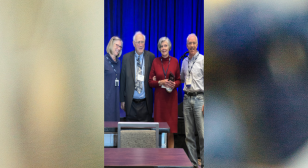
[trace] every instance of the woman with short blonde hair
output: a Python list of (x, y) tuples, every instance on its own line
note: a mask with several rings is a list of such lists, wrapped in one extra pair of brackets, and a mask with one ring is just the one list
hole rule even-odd
[(115, 36), (113, 36), (110, 40), (108, 44), (106, 49), (107, 53), (104, 57), (104, 120), (107, 121), (119, 121), (120, 119), (120, 95), (119, 88), (120, 70), (121, 64), (119, 58), (121, 56), (122, 52), (123, 42), (119, 37)]
[(113, 51), (112, 50), (115, 42), (120, 41), (121, 43), (120, 51), (119, 52), (119, 53), (115, 56), (119, 58), (122, 54), (122, 47), (123, 43), (122, 39), (121, 39), (117, 36), (113, 36), (110, 40), (107, 46), (106, 51), (108, 53), (111, 55), (113, 55)]

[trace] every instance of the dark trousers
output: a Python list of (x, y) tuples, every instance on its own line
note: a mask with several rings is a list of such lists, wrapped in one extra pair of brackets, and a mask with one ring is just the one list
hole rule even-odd
[(126, 121), (139, 121), (148, 122), (152, 121), (152, 114), (149, 113), (147, 109), (147, 105), (146, 101), (139, 102), (137, 103), (133, 101), (131, 107), (130, 111), (127, 113), (126, 117)]

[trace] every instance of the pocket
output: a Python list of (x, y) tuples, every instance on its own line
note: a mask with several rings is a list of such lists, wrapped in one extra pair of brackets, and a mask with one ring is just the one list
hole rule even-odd
[[(109, 69), (109, 65), (108, 67), (105, 67), (104, 72), (104, 74), (109, 74), (111, 71), (111, 69)], [(106, 64), (105, 66), (107, 66)]]
[(188, 95), (186, 94), (184, 94), (184, 99), (183, 97), (184, 100), (188, 99)]
[(196, 99), (201, 100), (203, 100), (204, 99), (204, 95), (202, 94), (198, 94), (196, 97)]

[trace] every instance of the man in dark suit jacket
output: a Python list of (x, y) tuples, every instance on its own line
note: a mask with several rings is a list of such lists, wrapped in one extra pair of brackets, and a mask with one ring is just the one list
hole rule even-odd
[(155, 55), (148, 51), (144, 50), (145, 46), (145, 36), (139, 31), (134, 34), (133, 40), (133, 44), (135, 48), (135, 51), (129, 52), (123, 56), (121, 73), (120, 78), (120, 95), (121, 107), (126, 113), (126, 121), (152, 121), (153, 107), (153, 89), (149, 86), (148, 81), (150, 71)]

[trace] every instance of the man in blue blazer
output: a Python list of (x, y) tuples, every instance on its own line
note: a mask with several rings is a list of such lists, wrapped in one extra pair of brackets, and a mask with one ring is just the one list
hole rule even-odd
[(141, 31), (137, 31), (133, 37), (133, 44), (136, 50), (123, 55), (121, 74), (120, 75), (120, 95), (121, 107), (126, 113), (126, 121), (152, 121), (153, 107), (153, 91), (148, 82), (149, 75), (151, 68), (152, 63), (155, 57), (153, 53), (145, 50), (145, 43), (146, 37)]

